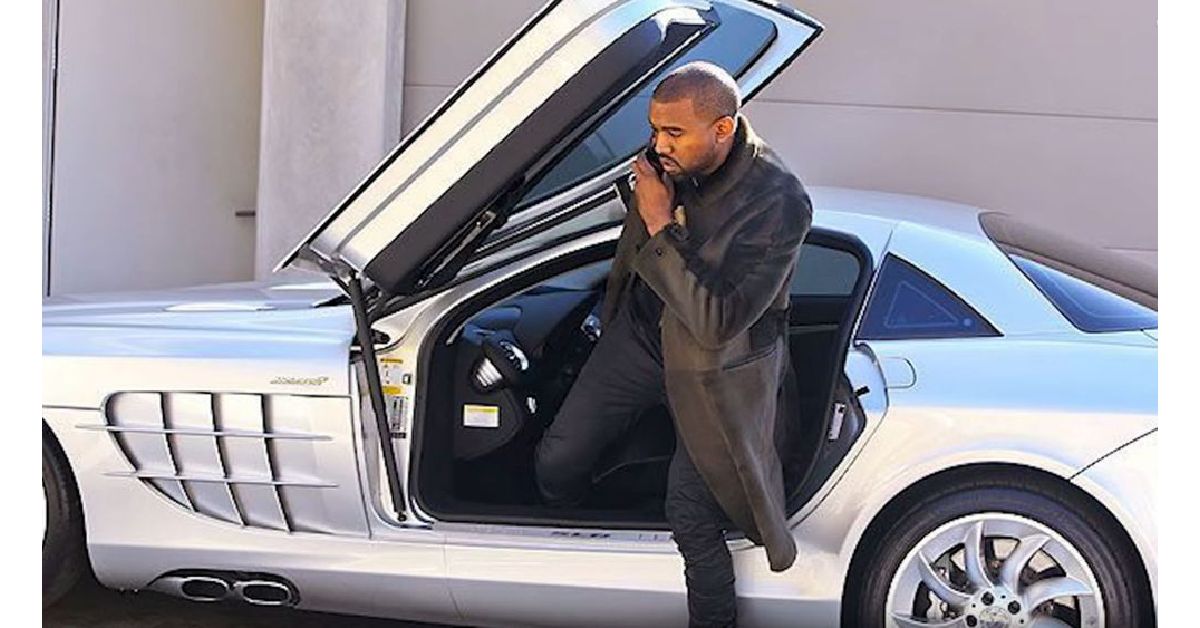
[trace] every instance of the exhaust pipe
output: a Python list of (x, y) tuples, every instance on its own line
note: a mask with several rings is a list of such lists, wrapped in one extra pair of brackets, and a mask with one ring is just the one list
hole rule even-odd
[(161, 577), (152, 582), (148, 587), (149, 589), (177, 597), (199, 602), (216, 602), (226, 599), (232, 588), (226, 580), (214, 576), (198, 575), (184, 576), (177, 575)]
[(298, 591), (288, 582), (269, 574), (251, 574), (240, 572), (206, 572), (174, 573), (161, 576), (150, 583), (146, 589), (197, 602), (216, 602), (234, 599), (258, 606), (271, 607), (294, 607), (299, 601)]
[(297, 597), (289, 585), (270, 580), (256, 579), (235, 582), (232, 589), (233, 594), (238, 598), (250, 604), (261, 606), (277, 607), (282, 606), (291, 606), (296, 603)]

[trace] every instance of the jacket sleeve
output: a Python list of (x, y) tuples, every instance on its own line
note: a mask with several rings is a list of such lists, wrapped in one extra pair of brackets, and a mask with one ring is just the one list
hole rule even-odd
[(632, 266), (689, 330), (700, 345), (708, 349), (720, 348), (744, 332), (763, 315), (787, 278), (798, 257), (801, 244), (811, 225), (811, 206), (806, 195), (799, 198), (784, 195), (762, 201), (767, 206), (759, 209), (759, 215), (745, 223), (733, 236), (725, 258), (715, 267), (694, 255), (685, 244), (678, 242), (664, 230), (649, 239), (636, 256)]
[(636, 202), (631, 199), (629, 208), (625, 216), (621, 232), (619, 236), (613, 264), (606, 280), (606, 287), (601, 309), (601, 328), (607, 327), (612, 319), (618, 306), (619, 292), (623, 285), (628, 272), (632, 270), (630, 262), (639, 238), (646, 238), (646, 229), (636, 208)]

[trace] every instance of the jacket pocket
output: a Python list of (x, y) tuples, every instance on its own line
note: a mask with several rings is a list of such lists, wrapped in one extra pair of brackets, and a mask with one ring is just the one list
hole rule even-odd
[(743, 366), (772, 355), (776, 351), (779, 344), (777, 340), (762, 348), (758, 349), (727, 363), (723, 364), (720, 368), (721, 371), (728, 371)]

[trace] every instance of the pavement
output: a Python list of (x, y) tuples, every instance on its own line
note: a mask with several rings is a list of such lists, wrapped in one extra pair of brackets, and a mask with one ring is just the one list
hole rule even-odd
[(103, 588), (93, 580), (86, 578), (55, 605), (43, 611), (43, 626), (49, 628), (349, 628), (438, 628), (437, 625), (386, 620), (354, 616), (280, 609), (254, 607), (239, 603), (201, 603), (178, 599), (154, 592), (124, 593)]

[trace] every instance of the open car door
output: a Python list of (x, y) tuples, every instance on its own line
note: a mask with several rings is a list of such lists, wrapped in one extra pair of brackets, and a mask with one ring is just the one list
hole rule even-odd
[[(301, 264), (363, 275), (388, 295), (407, 294), (434, 286), (451, 276), (492, 231), (503, 225), (517, 202), (574, 146), (688, 51), (723, 26), (722, 4), (696, 0), (554, 0), (546, 5), (431, 114), (282, 261), (278, 268)], [(775, 3), (732, 3), (758, 6), (762, 22), (772, 29), (768, 42), (746, 42), (752, 66), (731, 69), (749, 96), (777, 73), (821, 31), (818, 23)]]
[[(346, 290), (354, 307), (372, 405), (380, 435), (389, 434), (370, 325), (375, 310), (366, 301), (433, 290), (449, 281), (494, 231), (539, 190), (540, 182), (555, 180), (574, 152), (606, 132), (606, 124), (620, 127), (661, 76), (680, 63), (701, 58), (724, 66), (739, 82), (747, 100), (792, 61), (821, 31), (820, 24), (778, 3), (762, 0), (553, 0), (543, 7), (385, 158), (277, 267), (302, 266), (321, 268)], [(405, 501), (394, 452), (384, 441), (383, 453), (394, 504), (402, 517)], [(627, 160), (649, 135), (641, 104), (640, 133), (604, 144)], [(554, 210), (553, 203), (541, 203), (522, 214)], [(362, 290), (363, 278), (375, 285), (373, 293)]]

